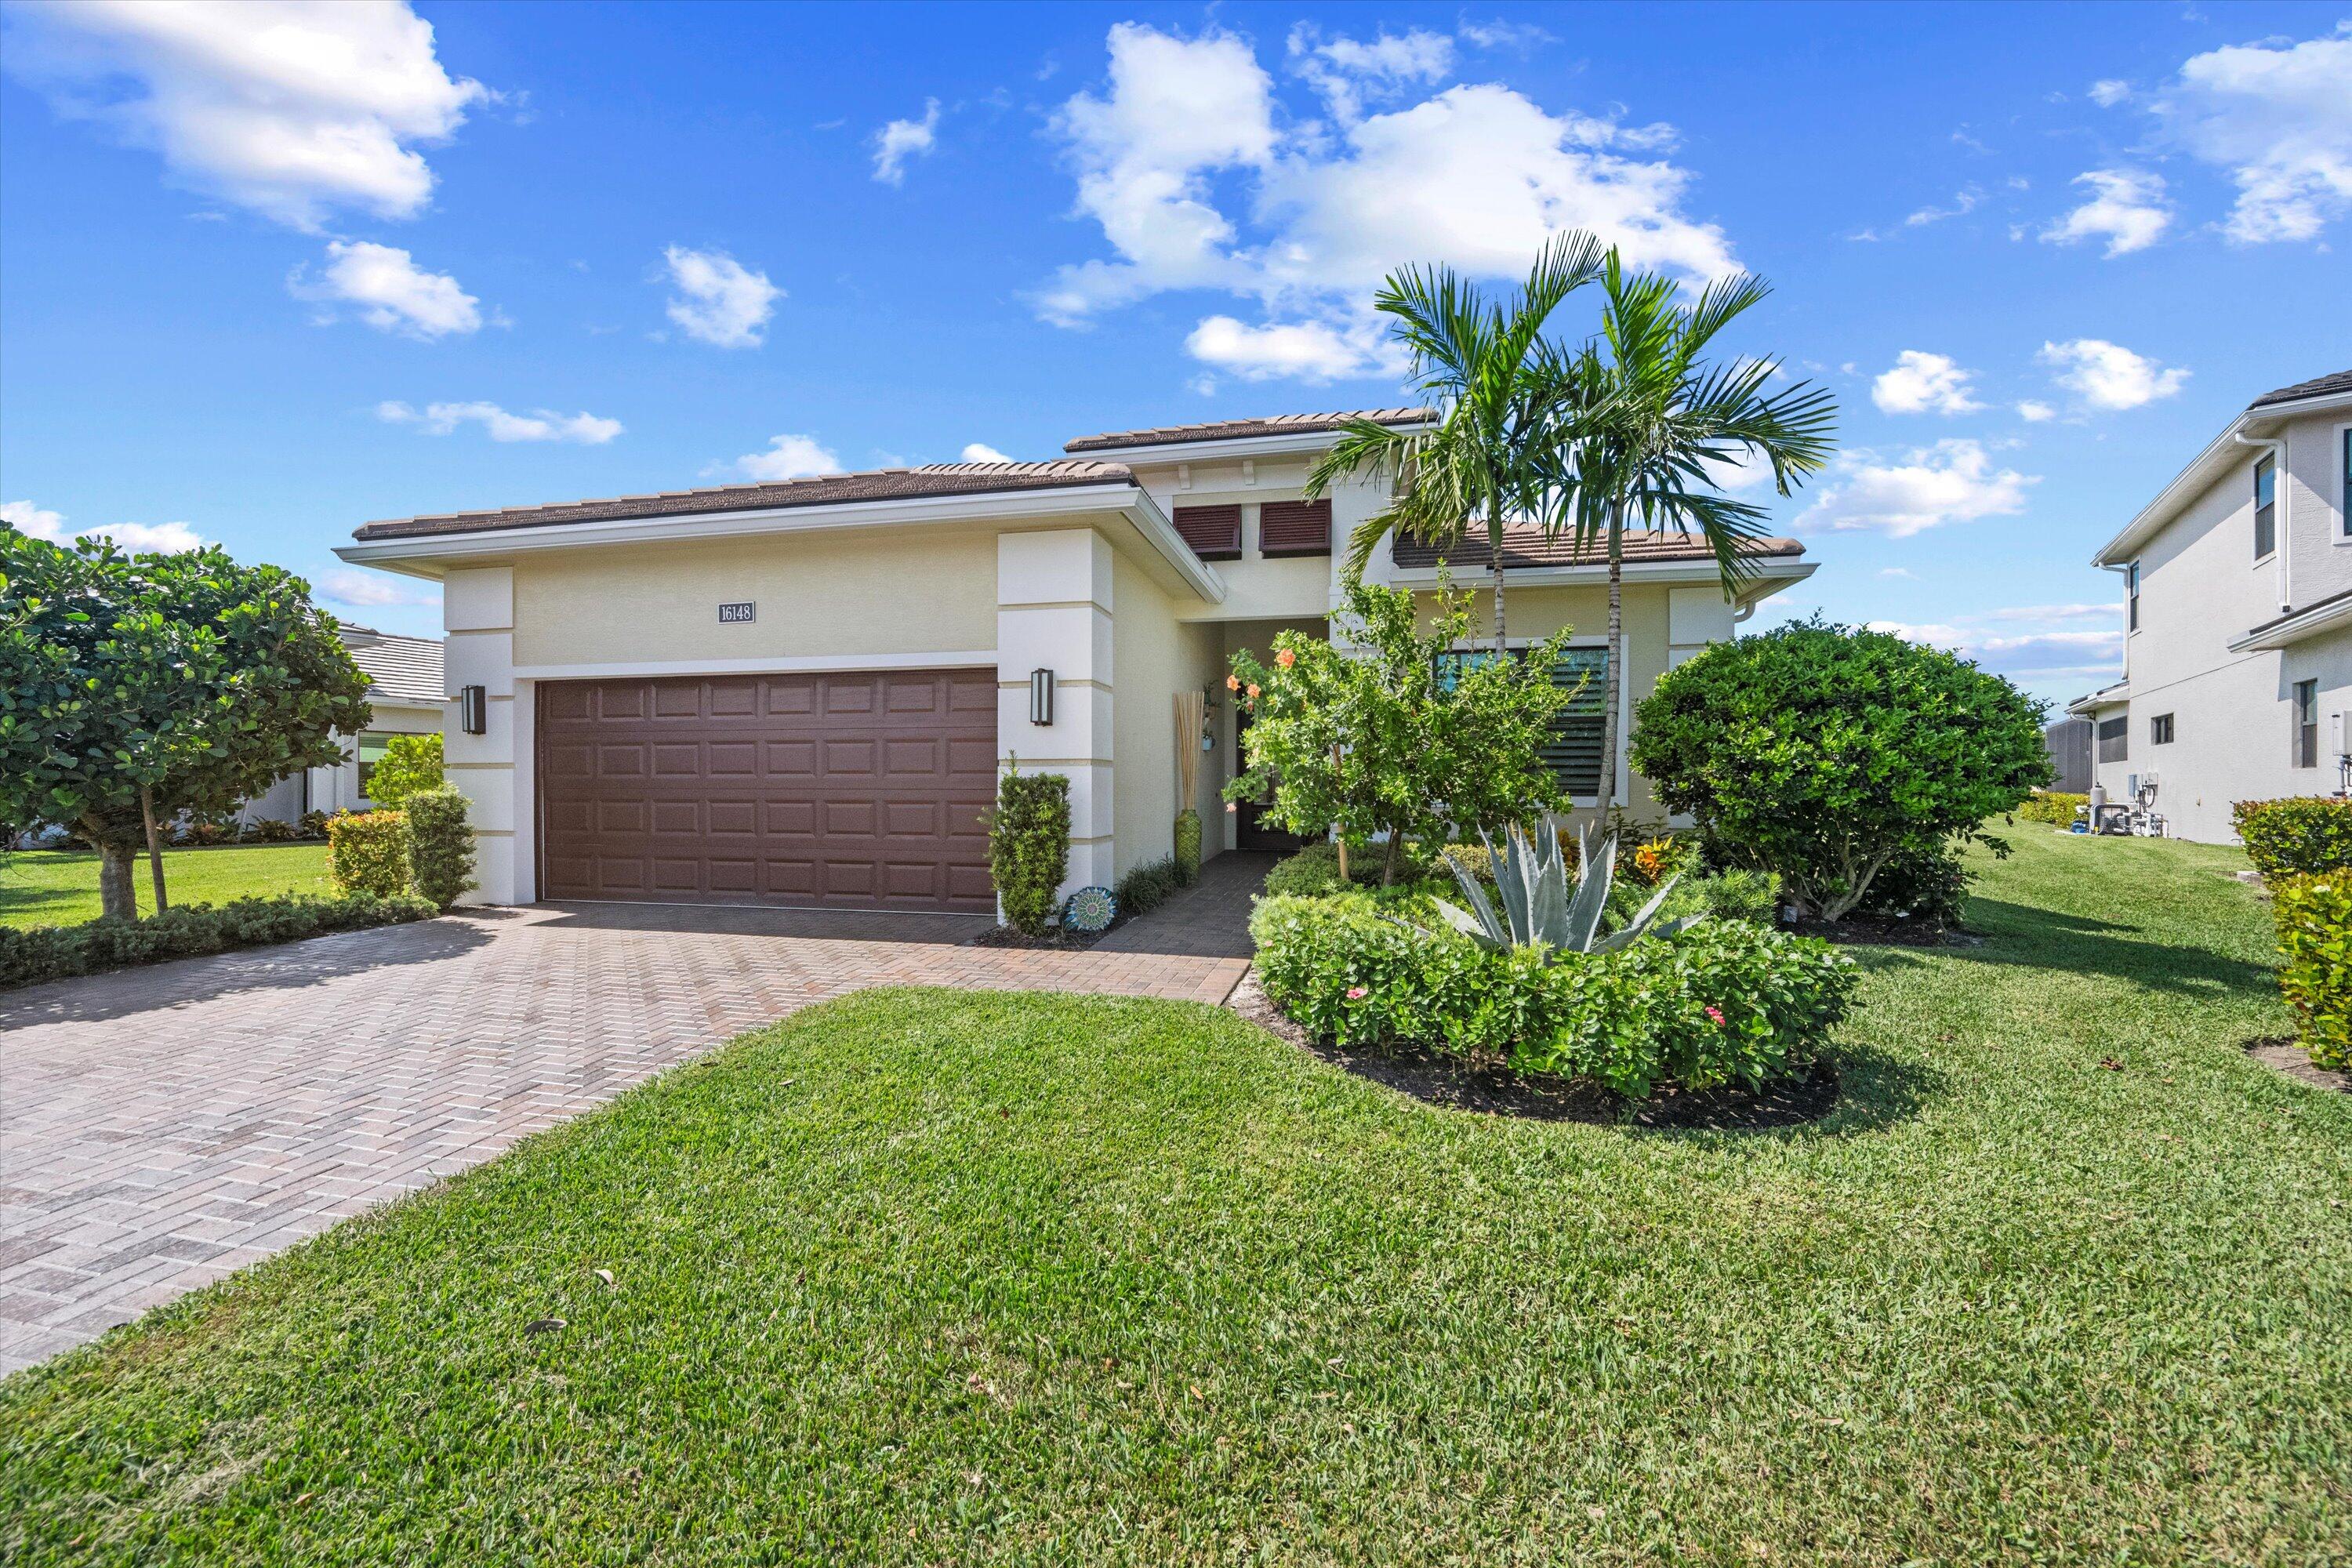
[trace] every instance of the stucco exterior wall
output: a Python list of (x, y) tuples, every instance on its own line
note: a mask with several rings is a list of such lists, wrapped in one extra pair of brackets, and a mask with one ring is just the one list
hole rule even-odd
[[(1222, 681), (1222, 645), (1215, 626), (1179, 621), (1176, 600), (1157, 587), (1140, 569), (1123, 558), (1117, 563), (1115, 579), (1115, 762), (1112, 771), (1117, 831), (1113, 874), (1172, 853), (1174, 818), (1180, 809), (1175, 768), (1174, 697), (1182, 690), (1206, 689)], [(1225, 847), (1213, 818), (1222, 811), (1215, 795), (1223, 780), (1216, 771), (1217, 753), (1202, 752), (1199, 792), (1192, 804), (1202, 817), (1204, 859)]]

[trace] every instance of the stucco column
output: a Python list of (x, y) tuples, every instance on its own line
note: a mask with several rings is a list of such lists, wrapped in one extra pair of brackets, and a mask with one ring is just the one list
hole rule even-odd
[[(1113, 558), (1108, 542), (1089, 528), (1000, 534), (998, 564), (999, 765), (1016, 761), (1023, 771), (1061, 773), (1070, 779), (1072, 818), (1068, 874), (1060, 892), (1111, 882), (1113, 861)], [(1056, 683), (1052, 723), (1041, 726), (1031, 722), (1032, 673), (1039, 668), (1053, 670)]]
[[(475, 837), (478, 889), (461, 901), (506, 905), (534, 900), (532, 851), (526, 836), (533, 813), (524, 794), (530, 784), (527, 768), (517, 765), (528, 726), (519, 723), (513, 666), (513, 589), (511, 567), (486, 567), (448, 572), (444, 581), (446, 700), (443, 723), (446, 780), (467, 795)], [(458, 695), (466, 685), (482, 685), (488, 693), (486, 733), (467, 736), (461, 728)]]

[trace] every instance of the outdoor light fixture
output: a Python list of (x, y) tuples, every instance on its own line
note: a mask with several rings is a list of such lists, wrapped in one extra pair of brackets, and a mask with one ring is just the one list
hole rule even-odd
[(483, 735), (487, 729), (487, 690), (484, 685), (467, 685), (460, 689), (460, 721), (463, 732), (472, 735)]
[(1041, 668), (1033, 670), (1030, 684), (1030, 721), (1034, 725), (1050, 726), (1054, 721), (1055, 673), (1049, 668)]

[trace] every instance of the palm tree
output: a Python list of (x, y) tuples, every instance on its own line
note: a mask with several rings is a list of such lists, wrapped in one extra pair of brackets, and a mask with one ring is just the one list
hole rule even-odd
[(1604, 540), (1608, 563), (1607, 689), (1601, 732), (1601, 805), (1614, 800), (1618, 719), (1624, 683), (1622, 651), (1622, 561), (1627, 523), (1700, 537), (1712, 549), (1727, 601), (1756, 573), (1749, 546), (1765, 532), (1765, 509), (1725, 496), (1718, 488), (1726, 468), (1760, 458), (1769, 464), (1777, 492), (1785, 497), (1829, 461), (1836, 407), (1829, 392), (1801, 382), (1768, 396), (1765, 384), (1780, 371), (1777, 360), (1743, 357), (1718, 366), (1701, 358), (1714, 337), (1770, 290), (1762, 279), (1744, 274), (1715, 281), (1685, 306), (1675, 281), (1650, 272), (1628, 276), (1613, 247), (1601, 268), (1605, 300), (1600, 337), (1542, 368), (1556, 400), (1543, 424), (1559, 437), (1543, 450), (1554, 471), (1535, 489), (1554, 509), (1542, 520), (1548, 535), (1573, 531), (1579, 558)]
[(1391, 502), (1356, 529), (1349, 539), (1348, 569), (1359, 575), (1383, 538), (1397, 531), (1445, 549), (1458, 544), (1483, 523), (1493, 576), (1494, 629), (1498, 658), (1506, 654), (1503, 535), (1507, 518), (1547, 514), (1545, 486), (1557, 483), (1554, 386), (1548, 370), (1560, 356), (1542, 338), (1546, 321), (1567, 297), (1599, 275), (1601, 247), (1591, 234), (1570, 230), (1548, 241), (1523, 287), (1508, 301), (1492, 301), (1447, 267), (1409, 267), (1387, 278), (1375, 298), (1376, 310), (1393, 318), (1392, 335), (1407, 350), (1416, 389), (1436, 405), (1435, 427), (1406, 432), (1364, 420), (1351, 422), (1310, 471), (1307, 495), (1319, 497), (1335, 479), (1361, 472), (1389, 478)]

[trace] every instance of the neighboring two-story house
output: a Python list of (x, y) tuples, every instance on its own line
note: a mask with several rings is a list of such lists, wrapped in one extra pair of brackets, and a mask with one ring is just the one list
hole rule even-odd
[[(446, 776), (472, 799), (483, 900), (612, 900), (985, 911), (994, 908), (982, 817), (1004, 765), (1067, 774), (1073, 807), (1068, 888), (1103, 883), (1170, 851), (1180, 808), (1200, 811), (1209, 855), (1265, 840), (1251, 813), (1221, 809), (1244, 718), (1223, 684), (1233, 654), (1293, 626), (1321, 637), (1343, 593), (1336, 542), (1387, 500), (1370, 481), (1305, 498), (1307, 468), (1351, 415), (1217, 422), (1083, 437), (1054, 461), (946, 465), (370, 523), (338, 552), (346, 561), (441, 581), (447, 636)], [(1636, 535), (1624, 569), (1629, 709), (1675, 661), (1731, 634), (1754, 604), (1812, 571), (1795, 541), (1761, 542), (1754, 575), (1728, 603), (1702, 543)], [(1507, 542), (1511, 640), (1531, 643), (1572, 622), (1577, 668), (1599, 674), (1605, 644), (1605, 566), (1527, 532)], [(1597, 682), (1546, 752), (1577, 796), (1649, 809), (1646, 784), (1600, 752)], [(1433, 552), (1405, 542), (1376, 557), (1368, 576), (1427, 590), (1437, 581)], [(1207, 692), (1205, 734), (1176, 734), (1177, 695)], [(1178, 800), (1177, 746), (1204, 747), (1195, 798)], [(1465, 586), (1486, 583), (1482, 543), (1455, 572)], [(1427, 422), (1425, 410), (1391, 408), (1368, 416), (1398, 426)]]
[(2126, 678), (2070, 705), (2069, 711), (2094, 723), (2095, 779), (2119, 802), (2150, 784), (2169, 835), (2210, 842), (2231, 842), (2231, 806), (2236, 800), (2334, 793), (2347, 785), (2352, 708), (2352, 370), (2281, 388), (2255, 399), (2093, 559), (2124, 581)]

